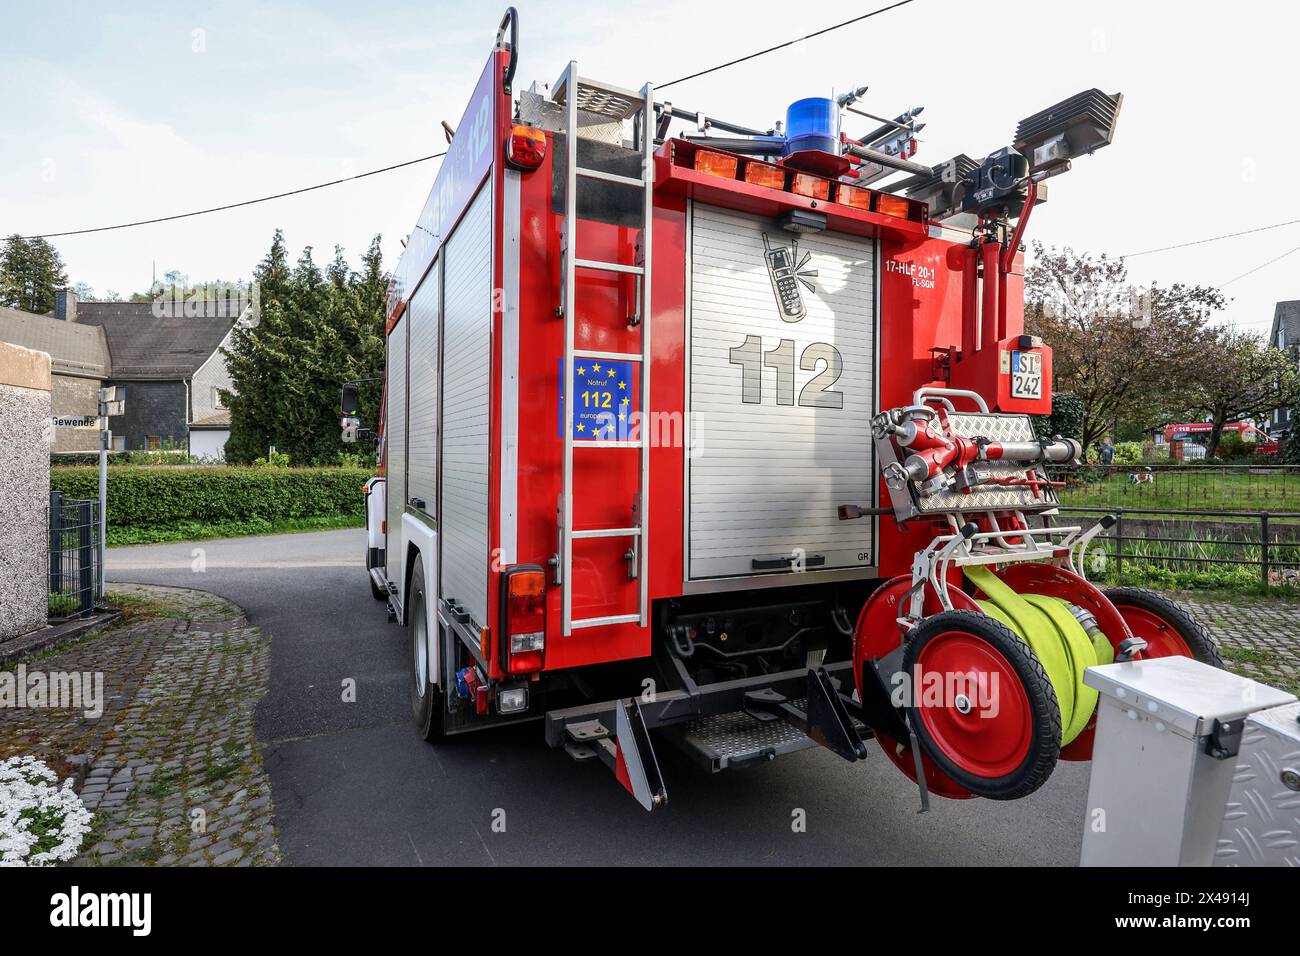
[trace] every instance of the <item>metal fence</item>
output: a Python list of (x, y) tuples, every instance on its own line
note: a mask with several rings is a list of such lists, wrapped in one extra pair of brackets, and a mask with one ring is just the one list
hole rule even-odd
[(1048, 469), (1050, 478), (1066, 483), (1059, 491), (1062, 504), (1080, 507), (1181, 510), (1242, 511), (1247, 512), (1300, 510), (1300, 466), (1286, 465), (1240, 464), (1222, 465), (1133, 464), (1115, 465), (1054, 466)]
[(96, 500), (65, 499), (61, 492), (51, 492), (49, 507), (48, 566), (49, 615), (52, 619), (75, 616), (88, 616), (94, 609), (102, 589), (102, 555), (99, 547), (98, 504)]
[(1217, 566), (1257, 568), (1263, 584), (1300, 584), (1300, 512), (1064, 507), (1060, 508), (1064, 523), (1091, 525), (1085, 516), (1092, 515), (1098, 522), (1107, 514), (1115, 516), (1113, 527), (1097, 535), (1091, 547), (1092, 553), (1114, 563), (1115, 575), (1122, 575), (1126, 567), (1145, 565), (1180, 570), (1204, 570)]

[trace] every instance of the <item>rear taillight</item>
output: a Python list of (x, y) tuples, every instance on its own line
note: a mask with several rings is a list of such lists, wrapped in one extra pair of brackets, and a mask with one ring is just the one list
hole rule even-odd
[(544, 665), (546, 626), (546, 595), (545, 572), (539, 565), (519, 565), (507, 569), (502, 576), (503, 602), (501, 620), (502, 639), (500, 643), (503, 669), (507, 674), (524, 674), (540, 671)]
[(516, 123), (511, 130), (511, 134), (506, 144), (506, 161), (511, 167), (525, 171), (531, 171), (536, 169), (545, 161), (547, 144), (545, 133), (539, 129)]

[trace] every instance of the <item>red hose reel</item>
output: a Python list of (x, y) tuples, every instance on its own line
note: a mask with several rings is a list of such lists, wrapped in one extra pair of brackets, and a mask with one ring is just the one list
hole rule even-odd
[[(927, 386), (917, 391), (910, 406), (883, 412), (873, 419), (873, 437), (884, 483), (900, 526), (920, 518), (944, 529), (912, 559), (912, 573), (889, 580), (876, 591), (861, 611), (854, 636), (854, 670), (859, 699), (874, 704), (885, 694), (901, 718), (875, 736), (890, 760), (927, 792), (954, 798), (1016, 799), (1041, 788), (1060, 759), (1085, 761), (1092, 758), (1096, 694), (1082, 679), (1088, 667), (1113, 660), (1180, 655), (1219, 665), (1212, 641), (1179, 607), (1154, 593), (1120, 588), (1103, 593), (1083, 576), (1084, 552), (1109, 521), (1087, 528), (1054, 524), (1057, 482), (1048, 480), (1044, 464), (1077, 462), (1082, 448), (1070, 438), (1038, 439), (1027, 416), (993, 412), (977, 392)], [(973, 404), (977, 411), (957, 411), (955, 399)], [(1027, 518), (1043, 514), (1040, 527)]]
[[(1165, 598), (1148, 591), (1120, 587), (1105, 593), (1069, 569), (1039, 562), (1023, 562), (1000, 567), (997, 575), (1017, 592), (1059, 598), (1090, 612), (1117, 653), (1125, 641), (1135, 636), (1148, 642), (1143, 657), (1187, 656), (1218, 667), (1222, 665), (1212, 640), (1186, 613)], [(943, 758), (987, 782), (1008, 775), (989, 756), (1010, 750), (1026, 733), (1027, 702), (1013, 692), (995, 717), (971, 719), (962, 714), (943, 716), (940, 707), (933, 723), (964, 722), (966, 729), (959, 726), (946, 733), (922, 734), (922, 761), (928, 791), (954, 800), (977, 796), (999, 797), (978, 784), (974, 791), (946, 774), (932, 755), (938, 747)], [(916, 627), (906, 638), (900, 625), (913, 586), (911, 576), (899, 576), (878, 587), (859, 615), (854, 638), (854, 674), (861, 695), (863, 666), (874, 666), (915, 637)], [(951, 671), (955, 668), (989, 678), (996, 672), (1002, 687), (1014, 671), (1013, 664), (978, 631), (956, 625), (927, 640), (928, 652), (918, 656), (924, 670)], [(917, 781), (914, 755), (908, 743), (877, 733), (876, 738), (888, 758), (910, 779)], [(1084, 732), (1058, 753), (1061, 760), (1086, 761), (1091, 760), (1095, 715)], [(976, 598), (955, 587), (948, 592), (955, 609), (970, 614), (981, 614)], [(924, 595), (925, 622), (947, 613), (929, 588)]]

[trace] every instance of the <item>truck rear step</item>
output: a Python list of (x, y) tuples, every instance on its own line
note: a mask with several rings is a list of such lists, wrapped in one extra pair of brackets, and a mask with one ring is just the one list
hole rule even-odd
[[(862, 720), (870, 712), (838, 690), (851, 665), (846, 662), (799, 673), (789, 672), (667, 692), (643, 703), (634, 697), (546, 713), (548, 744), (564, 748), (574, 760), (600, 759), (648, 811), (665, 804), (667, 796), (648, 730), (660, 729), (712, 772), (751, 765), (818, 744), (852, 762), (866, 757), (865, 739), (873, 735), (870, 726)], [(804, 697), (785, 696), (802, 688)]]
[[(775, 714), (758, 711), (739, 711), (707, 717), (666, 731), (666, 735), (706, 770), (714, 773), (729, 769), (739, 769), (773, 760), (777, 756), (805, 750), (820, 745), (799, 726)], [(858, 735), (863, 739), (871, 737), (871, 730), (863, 722), (851, 718)], [(792, 707), (804, 713), (808, 710), (807, 698), (788, 701)]]
[(816, 746), (815, 742), (798, 728), (779, 718), (762, 720), (742, 711), (703, 718), (679, 728), (670, 728), (665, 734), (706, 770), (714, 773), (729, 769), (738, 769), (772, 760), (777, 756), (796, 752)]

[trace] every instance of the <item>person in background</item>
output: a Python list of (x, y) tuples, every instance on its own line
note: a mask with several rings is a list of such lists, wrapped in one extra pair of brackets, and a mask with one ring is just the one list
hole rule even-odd
[(1114, 446), (1108, 435), (1102, 442), (1099, 451), (1101, 463), (1108, 468), (1112, 465), (1115, 451)]

